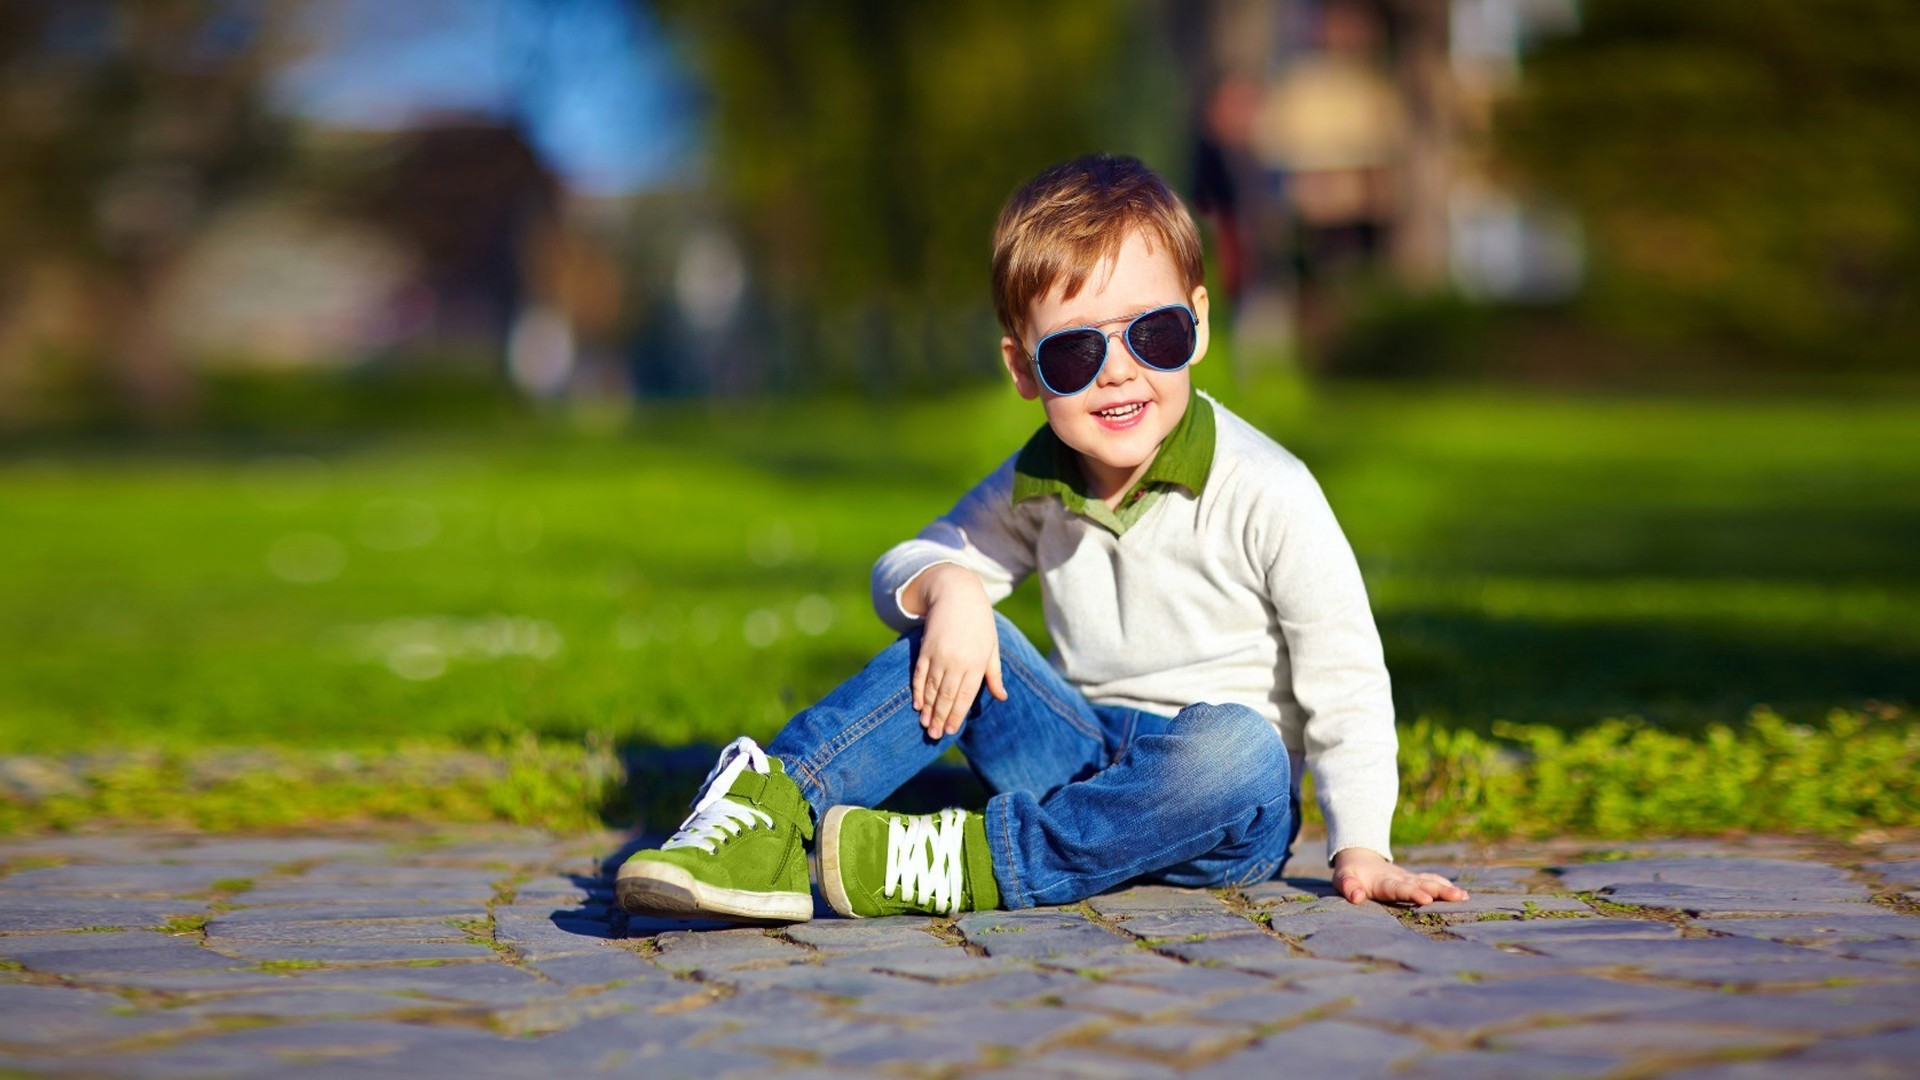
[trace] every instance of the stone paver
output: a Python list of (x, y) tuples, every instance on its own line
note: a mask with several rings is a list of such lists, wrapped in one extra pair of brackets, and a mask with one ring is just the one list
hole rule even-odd
[(1288, 877), (1230, 893), (1141, 885), (1059, 909), (745, 927), (630, 919), (613, 905), (607, 860), (628, 838), (480, 829), (452, 836), (210, 837), (135, 834), (0, 840), (0, 1070), (95, 1076), (685, 1075), (1146, 1077), (1293, 1074), (1428, 1076), (1600, 1075), (1726, 1077), (1902, 1075), (1920, 1052), (1920, 842), (1842, 845), (1778, 838), (1440, 847), (1403, 853), (1407, 865), (1457, 876), (1474, 898), (1414, 912), (1331, 897), (1323, 852), (1306, 842)]

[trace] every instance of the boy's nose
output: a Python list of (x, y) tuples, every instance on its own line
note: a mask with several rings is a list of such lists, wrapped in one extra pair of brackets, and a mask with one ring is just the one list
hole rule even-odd
[(1107, 357), (1096, 379), (1099, 385), (1117, 385), (1130, 380), (1138, 374), (1137, 363), (1126, 343), (1124, 329), (1111, 332), (1107, 335)]

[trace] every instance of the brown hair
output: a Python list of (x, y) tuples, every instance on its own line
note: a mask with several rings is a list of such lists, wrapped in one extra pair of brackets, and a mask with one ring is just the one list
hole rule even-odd
[(1140, 229), (1160, 250), (1169, 253), (1189, 292), (1205, 282), (1199, 233), (1186, 206), (1164, 181), (1135, 157), (1094, 154), (1051, 166), (1025, 183), (1011, 195), (999, 214), (993, 237), (992, 288), (997, 316), (1006, 333), (1018, 339), (1031, 305), (1059, 281), (1067, 298), (1076, 295), (1094, 269), (1116, 255), (1128, 236)]

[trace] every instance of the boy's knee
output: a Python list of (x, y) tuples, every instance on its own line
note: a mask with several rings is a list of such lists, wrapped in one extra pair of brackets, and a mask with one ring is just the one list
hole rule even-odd
[(1201, 703), (1181, 711), (1168, 731), (1180, 736), (1181, 752), (1196, 780), (1205, 779), (1207, 787), (1237, 805), (1257, 805), (1275, 797), (1285, 797), (1291, 788), (1290, 762), (1283, 742), (1274, 726), (1253, 709), (1242, 705)]

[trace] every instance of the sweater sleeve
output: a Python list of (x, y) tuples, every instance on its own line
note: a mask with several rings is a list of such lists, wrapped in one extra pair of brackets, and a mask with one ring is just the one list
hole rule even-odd
[(1297, 461), (1287, 489), (1277, 547), (1268, 566), (1268, 589), (1289, 654), (1293, 696), (1304, 715), (1304, 749), (1328, 832), (1328, 856), (1348, 847), (1369, 848), (1390, 859), (1390, 826), (1398, 792), (1397, 743), (1390, 686), (1381, 644), (1356, 559), (1320, 487)]
[(877, 560), (872, 577), (872, 598), (876, 613), (887, 626), (904, 633), (922, 620), (906, 613), (900, 602), (901, 591), (918, 575), (938, 563), (955, 563), (978, 574), (992, 603), (999, 603), (1035, 568), (1034, 540), (1013, 505), (1011, 495), (1015, 458), (1011, 458), (969, 491), (951, 509), (921, 530), (916, 536), (889, 549)]

